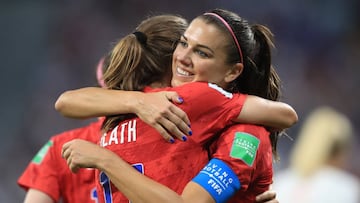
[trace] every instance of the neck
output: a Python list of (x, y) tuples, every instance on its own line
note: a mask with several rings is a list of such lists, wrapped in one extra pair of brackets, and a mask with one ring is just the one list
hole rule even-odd
[(169, 85), (165, 83), (161, 82), (155, 82), (149, 85), (151, 86), (149, 87), (154, 88), (159, 88), (168, 87)]

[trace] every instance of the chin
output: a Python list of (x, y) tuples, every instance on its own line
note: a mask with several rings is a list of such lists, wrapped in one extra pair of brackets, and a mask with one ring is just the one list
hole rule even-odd
[(177, 80), (172, 80), (171, 82), (171, 86), (174, 87), (175, 87), (188, 83), (188, 82), (181, 81)]
[(171, 81), (170, 85), (171, 83), (171, 87), (176, 87), (177, 85), (176, 86), (176, 81), (172, 80)]

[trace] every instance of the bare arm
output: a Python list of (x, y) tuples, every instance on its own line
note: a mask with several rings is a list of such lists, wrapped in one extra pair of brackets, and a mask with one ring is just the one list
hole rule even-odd
[(24, 203), (55, 203), (55, 202), (50, 196), (43, 192), (35, 189), (30, 188), (27, 192), (24, 201)]
[[(143, 202), (149, 203), (154, 202), (159, 203), (163, 202), (184, 203), (191, 202), (204, 203), (215, 203), (215, 202), (211, 195), (201, 186), (194, 182), (189, 182), (184, 189), (182, 194), (180, 196), (169, 188), (145, 176), (140, 173), (114, 153), (93, 143), (84, 140), (76, 139), (63, 144), (62, 155), (67, 161), (69, 167), (74, 173), (80, 168), (96, 168), (102, 171), (104, 171), (111, 181), (124, 195), (134, 203)], [(269, 195), (266, 191), (257, 200), (257, 202), (273, 203), (277, 202), (271, 192)]]
[(87, 87), (85, 88), (81, 88), (79, 89), (66, 91), (60, 95), (55, 104), (55, 109), (60, 112), (63, 116), (67, 117), (83, 119), (102, 116), (122, 114), (131, 113), (135, 113), (136, 102), (139, 102), (136, 96), (140, 96), (141, 92), (130, 91), (112, 90), (106, 90), (102, 88), (92, 87)]
[(245, 123), (258, 124), (271, 127), (280, 130), (288, 128), (295, 124), (299, 120), (296, 111), (289, 105), (285, 103), (268, 100), (257, 96), (248, 95), (240, 114), (236, 121), (238, 122)]
[(181, 103), (176, 92), (170, 92), (144, 93), (136, 91), (108, 90), (102, 88), (90, 87), (67, 91), (59, 96), (54, 108), (66, 117), (79, 118), (81, 119), (93, 117), (131, 113), (135, 113), (142, 120), (153, 127), (167, 140), (172, 139), (172, 134), (181, 140), (184, 135), (189, 135), (190, 130), (190, 122), (185, 112), (168, 100)]
[(134, 203), (141, 202), (147, 202), (149, 203), (154, 202), (159, 203), (164, 202), (183, 202), (181, 198), (177, 193), (145, 176), (140, 173), (110, 150), (108, 150), (90, 142), (82, 140), (76, 139), (62, 145), (63, 147), (62, 155), (66, 159), (69, 166), (72, 171), (75, 172), (82, 167), (90, 167), (97, 168), (105, 172), (107, 176), (111, 179), (111, 181), (124, 195)]
[[(56, 110), (66, 117), (83, 118), (130, 113), (135, 113), (144, 121), (156, 129), (165, 139), (170, 140), (171, 134), (182, 140), (182, 135), (188, 135), (191, 130), (189, 127), (190, 123), (186, 113), (169, 101), (178, 102), (178, 96), (176, 92), (169, 92), (145, 93), (133, 91), (110, 90), (106, 90), (102, 88), (88, 87), (64, 92), (58, 99), (55, 104)], [(249, 123), (258, 124), (271, 127), (277, 130), (282, 130), (290, 127), (295, 124), (298, 120), (295, 110), (289, 105), (285, 103), (272, 101), (255, 96), (248, 95), (241, 112), (236, 122)]]

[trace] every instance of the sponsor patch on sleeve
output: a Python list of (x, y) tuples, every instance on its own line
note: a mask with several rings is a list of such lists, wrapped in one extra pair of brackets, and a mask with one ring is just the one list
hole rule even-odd
[(235, 158), (243, 160), (247, 165), (252, 166), (256, 156), (257, 151), (259, 146), (260, 140), (256, 137), (250, 134), (242, 132), (236, 132), (234, 138), (234, 139), (230, 153), (231, 158)]
[(47, 153), (49, 149), (53, 144), (53, 143), (50, 139), (37, 153), (32, 160), (32, 162), (36, 164), (40, 164)]

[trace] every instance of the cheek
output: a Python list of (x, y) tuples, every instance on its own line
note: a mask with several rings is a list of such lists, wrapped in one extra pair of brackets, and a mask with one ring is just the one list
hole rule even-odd
[(209, 80), (214, 80), (219, 77), (219, 73), (217, 68), (214, 65), (210, 64), (203, 64), (198, 68), (197, 73), (198, 77), (205, 79), (211, 81)]
[(180, 53), (181, 55), (181, 47), (180, 49), (178, 45), (173, 52), (172, 60), (174, 61), (174, 59), (176, 59), (177, 55), (178, 57)]

